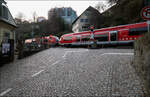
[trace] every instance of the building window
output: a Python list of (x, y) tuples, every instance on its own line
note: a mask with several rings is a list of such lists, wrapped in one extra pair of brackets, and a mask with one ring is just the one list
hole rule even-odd
[(80, 19), (80, 22), (84, 22), (84, 19)]
[(72, 12), (70, 8), (68, 8), (67, 12), (68, 10), (67, 15), (67, 16), (71, 16), (71, 12)]
[(5, 42), (8, 42), (8, 39), (10, 39), (10, 33), (8, 32), (4, 32), (3, 39)]
[(89, 26), (88, 25), (84, 25), (83, 27), (82, 25), (82, 31), (88, 31), (89, 30)]
[(88, 12), (85, 12), (85, 16), (88, 16), (89, 15)]
[(88, 22), (88, 19), (80, 19), (80, 22)]
[(85, 19), (85, 22), (88, 22), (88, 19)]
[(8, 19), (8, 7), (7, 9), (4, 5), (3, 8), (3, 17), (6, 19)]
[(65, 10), (60, 10), (60, 14), (61, 16), (65, 16)]
[(87, 29), (89, 27), (87, 26), (82, 26), (82, 29)]

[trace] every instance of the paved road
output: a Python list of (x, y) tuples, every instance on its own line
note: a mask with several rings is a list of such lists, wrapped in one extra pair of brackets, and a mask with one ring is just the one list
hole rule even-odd
[(72, 48), (51, 48), (46, 50), (25, 58), (5, 65), (2, 67), (0, 67), (0, 96), (8, 96), (25, 97), (29, 96), (33, 97), (50, 96), (57, 96), (61, 97), (65, 96), (70, 97), (74, 96), (81, 97), (93, 96), (93, 97), (97, 96), (102, 97), (102, 96), (107, 97), (135, 97), (141, 97), (143, 94), (142, 90), (143, 86), (140, 82), (138, 77), (135, 73), (134, 69), (131, 66), (131, 62), (133, 58), (133, 49), (115, 49), (111, 48), (103, 49), (94, 49)]

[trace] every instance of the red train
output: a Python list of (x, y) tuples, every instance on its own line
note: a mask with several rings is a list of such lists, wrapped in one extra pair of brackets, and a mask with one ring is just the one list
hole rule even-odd
[(137, 39), (137, 38), (142, 36), (146, 31), (147, 33), (147, 23), (145, 22), (140, 22), (142, 23), (131, 24), (118, 26), (106, 28), (99, 29), (95, 29), (93, 32), (94, 39), (93, 37), (91, 40), (92, 34), (92, 32), (90, 31), (88, 31), (76, 33), (64, 34), (66, 35), (61, 36), (59, 43), (60, 45), (69, 46), (77, 45), (80, 46), (84, 46), (105, 45), (109, 44), (107, 45), (113, 45), (128, 44), (133, 43), (133, 41)]
[(51, 36), (47, 36), (38, 38), (26, 39), (25, 42), (24, 51), (28, 51), (26, 52), (31, 51), (38, 51), (52, 47), (58, 45), (59, 39), (58, 37), (50, 35)]

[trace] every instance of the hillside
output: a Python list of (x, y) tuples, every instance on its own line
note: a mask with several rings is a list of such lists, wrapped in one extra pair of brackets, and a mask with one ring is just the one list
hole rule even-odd
[(120, 0), (122, 1), (117, 4), (113, 6), (104, 12), (102, 14), (104, 19), (102, 20), (104, 20), (103, 23), (103, 27), (113, 26), (125, 24), (135, 23), (143, 21), (141, 18), (140, 14), (141, 10), (144, 6), (144, 0)]

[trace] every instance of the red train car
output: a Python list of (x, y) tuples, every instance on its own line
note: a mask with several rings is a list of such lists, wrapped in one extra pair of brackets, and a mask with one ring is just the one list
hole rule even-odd
[(88, 31), (76, 33), (64, 34), (66, 35), (61, 36), (59, 43), (61, 45), (77, 45), (79, 46), (84, 45), (88, 46), (86, 45), (104, 45), (108, 44), (112, 45), (129, 44), (135, 42), (133, 41), (137, 39), (137, 38), (142, 36), (143, 34), (143, 33), (147, 32), (147, 24), (146, 22), (143, 22), (134, 24), (123, 25), (112, 27), (99, 29), (95, 29), (93, 32), (94, 38), (94, 40), (91, 39), (92, 36), (91, 31)]
[(41, 45), (47, 45), (49, 47), (57, 45), (59, 41), (59, 38), (56, 36), (49, 35), (51, 36), (39, 37), (41, 38), (36, 38), (36, 42)]
[(58, 44), (59, 40), (59, 38), (55, 36), (49, 35), (51, 36), (47, 36), (38, 38), (26, 39), (25, 42), (25, 47), (24, 45), (25, 51), (38, 51), (49, 48), (53, 46), (56, 46)]

